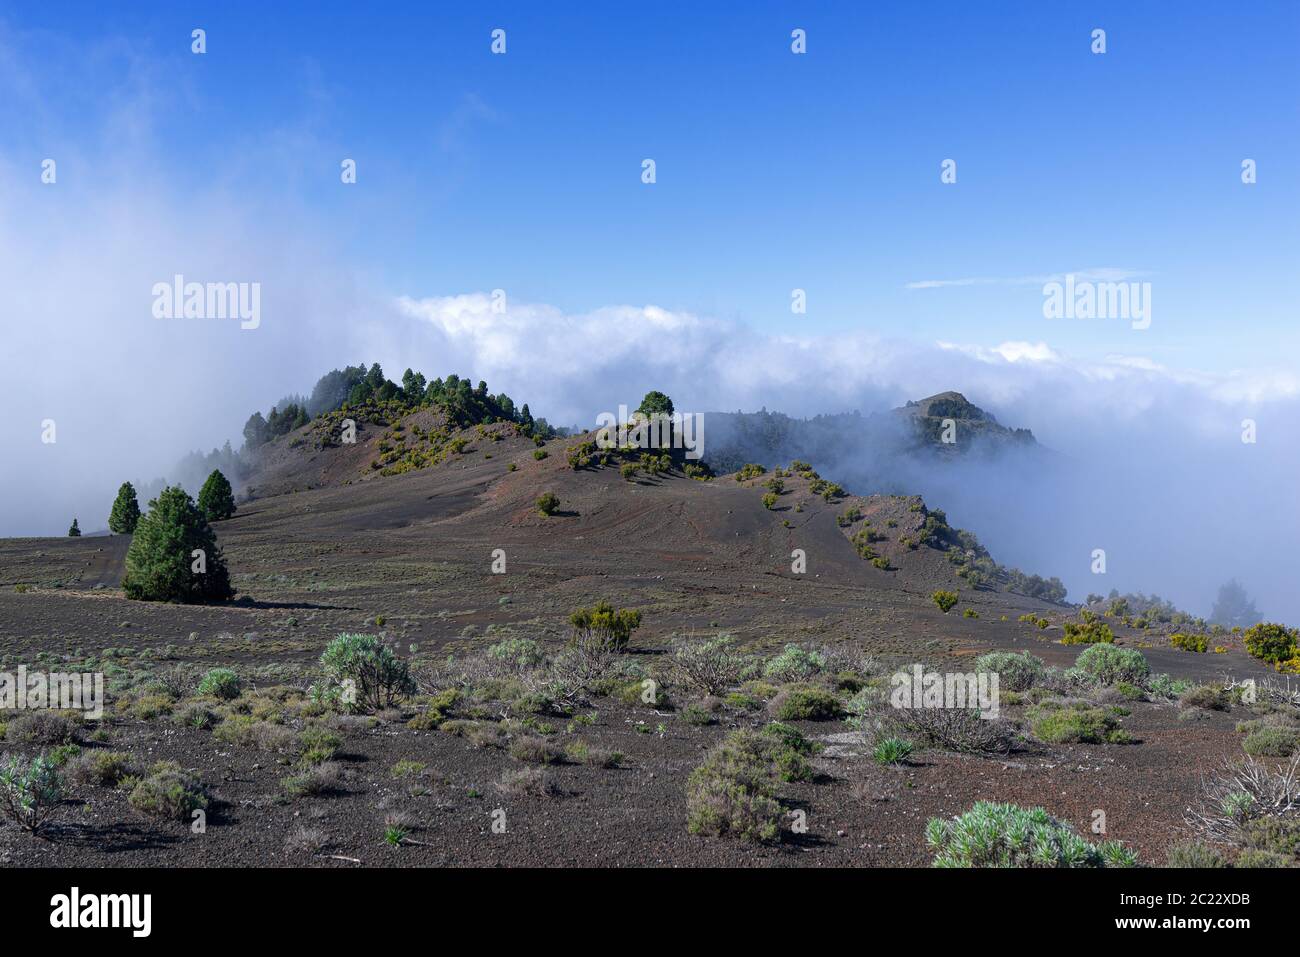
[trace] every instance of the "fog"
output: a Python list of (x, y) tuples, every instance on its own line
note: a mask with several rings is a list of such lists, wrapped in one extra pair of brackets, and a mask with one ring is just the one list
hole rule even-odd
[[(815, 467), (853, 492), (915, 492), (948, 513), (951, 523), (974, 530), (999, 562), (1065, 581), (1073, 600), (1114, 589), (1160, 595), (1194, 614), (1209, 614), (1218, 586), (1235, 575), (1243, 582), (1266, 617), (1300, 622), (1292, 549), (1300, 531), (1300, 498), (1294, 493), (1300, 452), (1300, 382), (1287, 371), (1250, 370), (1221, 374), (1163, 368), (1140, 357), (1144, 332), (1134, 331), (1133, 354), (1083, 362), (1055, 352), (1045, 343), (1006, 343), (972, 347), (891, 337), (887, 319), (863, 319), (862, 328), (883, 331), (825, 338), (763, 335), (740, 324), (648, 307), (612, 307), (574, 316), (546, 306), (511, 304), (507, 315), (494, 315), (486, 294), (401, 301), (401, 312), (437, 333), (449, 358), (557, 423), (594, 423), (596, 413), (635, 405), (650, 388), (668, 392), (681, 412), (705, 412), (705, 459), (709, 453), (708, 412), (768, 409), (801, 416), (858, 411), (865, 417), (944, 390), (956, 390), (1012, 428), (1029, 428), (1051, 455), (1014, 455), (989, 462), (978, 457), (929, 466), (896, 456), (868, 430), (837, 435)], [(1105, 549), (1106, 575), (1091, 573), (1093, 549)], [(1255, 421), (1255, 442), (1242, 442), (1245, 419)]]
[[(0, 168), (0, 279), (6, 295), (4, 329), (10, 377), (0, 478), (0, 535), (63, 535), (75, 515), (87, 534), (103, 529), (114, 493), (124, 479), (153, 490), (158, 479), (199, 481), (177, 469), (183, 455), (241, 443), (244, 419), (290, 394), (308, 393), (318, 377), (336, 366), (379, 361), (394, 380), (409, 365), (431, 377), (454, 372), (509, 394), (555, 425), (593, 426), (597, 414), (635, 405), (651, 388), (668, 392), (684, 413), (771, 409), (797, 416), (860, 411), (864, 416), (952, 388), (1012, 427), (1027, 427), (1060, 458), (1051, 465), (1014, 460), (925, 467), (882, 460), (869, 435), (842, 434), (818, 468), (853, 491), (915, 491), (977, 534), (1000, 562), (1065, 581), (1074, 599), (1113, 588), (1160, 594), (1192, 612), (1207, 613), (1217, 586), (1234, 575), (1245, 584), (1266, 616), (1300, 622), (1292, 554), (1300, 525), (1295, 485), (1300, 445), (1300, 387), (1293, 375), (1261, 369), (1219, 374), (1161, 368), (1141, 358), (1145, 332), (1134, 332), (1132, 355), (1080, 362), (1041, 343), (941, 344), (893, 335), (888, 317), (863, 316), (859, 333), (829, 337), (764, 334), (744, 324), (650, 306), (611, 305), (578, 314), (506, 297), (500, 313), (488, 291), (420, 298), (420, 291), (387, 288), (331, 243), (331, 233), (287, 200), (270, 213), (217, 188), (205, 193), (175, 189), (144, 167), (108, 165), (83, 185), (42, 186), (31, 173)], [(235, 320), (154, 318), (152, 288), (178, 274), (195, 281), (260, 283), (261, 323), (246, 330)], [(1088, 571), (1095, 548), (1106, 549), (1107, 575)], [(1242, 421), (1257, 422), (1257, 442), (1242, 443)]]

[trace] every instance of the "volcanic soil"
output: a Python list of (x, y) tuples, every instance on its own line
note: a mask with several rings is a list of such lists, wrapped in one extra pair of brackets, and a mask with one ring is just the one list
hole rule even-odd
[[(1061, 668), (1072, 664), (1080, 648), (1060, 644), (1062, 622), (1077, 619), (1078, 609), (1001, 591), (970, 589), (941, 551), (897, 542), (922, 519), (914, 498), (848, 496), (827, 502), (799, 476), (788, 476), (773, 508), (764, 507), (765, 477), (698, 481), (677, 471), (627, 480), (614, 468), (572, 469), (565, 458), (574, 438), (549, 441), (538, 459), (533, 441), (504, 428), (495, 441), (470, 431), (464, 451), (428, 468), (384, 477), (366, 468), (375, 434), (364, 434), (359, 450), (278, 441), (234, 518), (214, 524), (239, 597), (222, 605), (192, 606), (128, 601), (120, 589), (128, 536), (0, 540), (0, 642), (5, 666), (75, 670), (89, 661), (110, 678), (106, 717), (75, 729), (76, 749), (124, 751), (141, 767), (170, 759), (200, 779), (211, 797), (204, 828), (158, 819), (130, 805), (126, 789), (74, 782), (42, 836), (0, 825), (0, 860), (13, 865), (164, 866), (704, 865), (925, 866), (927, 819), (960, 814), (981, 798), (1041, 806), (1089, 835), (1097, 810), (1104, 811), (1108, 837), (1126, 842), (1145, 863), (1163, 863), (1169, 846), (1187, 837), (1183, 812), (1196, 798), (1203, 773), (1241, 752), (1240, 709), (1192, 711), (1173, 701), (1125, 701), (1121, 722), (1132, 744), (1046, 745), (1027, 734), (1009, 755), (970, 755), (923, 749), (901, 766), (878, 766), (862, 736), (842, 721), (794, 722), (820, 745), (814, 782), (781, 785), (784, 807), (805, 813), (807, 828), (767, 845), (687, 833), (687, 776), (729, 731), (770, 721), (765, 711), (719, 706), (706, 726), (682, 718), (692, 696), (668, 685), (669, 702), (656, 706), (598, 695), (570, 715), (536, 715), (529, 727), (563, 746), (577, 741), (624, 756), (615, 768), (564, 760), (545, 768), (550, 793), (520, 793), (510, 774), (526, 766), (503, 749), (435, 728), (410, 727), (418, 709), (399, 707), (375, 715), (335, 717), (337, 779), (322, 794), (289, 796), (294, 757), (174, 720), (180, 702), (163, 700), (154, 714), (139, 701), (153, 674), (194, 675), (224, 665), (241, 675), (250, 707), (304, 692), (326, 643), (343, 631), (383, 634), (415, 662), (472, 656), (506, 637), (531, 637), (554, 652), (569, 638), (569, 613), (602, 600), (643, 613), (628, 655), (650, 666), (682, 638), (730, 633), (749, 652), (771, 656), (788, 643), (839, 649), (891, 668), (921, 661), (952, 671), (988, 649), (1026, 650)], [(1226, 653), (1195, 654), (1172, 648), (1162, 637), (1112, 623), (1120, 646), (1141, 647), (1153, 670), (1207, 684), (1268, 674), (1232, 640)], [(890, 570), (863, 560), (837, 518), (853, 505), (889, 536), (877, 546)], [(945, 615), (929, 598), (937, 588), (959, 590), (962, 603)], [(303, 717), (265, 705), (267, 719), (300, 731)], [(560, 498), (559, 512), (543, 517), (534, 504), (548, 490)], [(502, 718), (489, 701), (465, 715), (480, 722)], [(31, 754), (47, 745), (10, 739), (5, 749)], [(1050, 620), (1046, 629), (1018, 620), (1027, 613)], [(1004, 711), (1022, 725), (1024, 705)], [(807, 570), (792, 570), (801, 549)]]

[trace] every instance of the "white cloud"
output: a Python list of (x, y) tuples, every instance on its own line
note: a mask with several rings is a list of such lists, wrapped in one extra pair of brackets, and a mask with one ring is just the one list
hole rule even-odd
[(561, 423), (591, 423), (597, 413), (638, 398), (651, 388), (664, 389), (694, 410), (752, 409), (764, 405), (797, 414), (880, 408), (949, 388), (967, 392), (973, 400), (1001, 406), (1050, 431), (1054, 417), (1069, 422), (1085, 413), (1097, 428), (1111, 414), (1123, 419), (1159, 400), (1183, 407), (1190, 418), (1234, 415), (1240, 406), (1295, 399), (1300, 394), (1295, 375), (1285, 371), (1239, 370), (1223, 374), (1170, 369), (1141, 356), (1115, 355), (1092, 361), (1072, 357), (1043, 342), (1006, 341), (989, 345), (891, 339), (869, 333), (799, 336), (762, 334), (737, 323), (652, 306), (615, 305), (572, 314), (550, 305), (510, 301), (504, 314), (494, 313), (487, 292), (451, 296), (396, 300), (397, 311), (436, 337), (452, 371), (486, 379), (493, 389), (504, 388)]
[[(858, 409), (866, 413), (953, 388), (1012, 426), (1031, 428), (1042, 443), (1066, 455), (1052, 468), (921, 471), (904, 491), (925, 491), (958, 522), (974, 529), (999, 558), (1036, 572), (1061, 575), (1076, 595), (1116, 588), (1159, 592), (1198, 612), (1207, 612), (1215, 588), (1231, 575), (1243, 577), (1267, 614), (1300, 619), (1285, 549), (1300, 533), (1300, 512), (1291, 477), (1300, 469), (1300, 389), (1291, 371), (1243, 370), (1221, 373), (1175, 369), (1134, 354), (1082, 360), (1042, 342), (1006, 341), (991, 344), (905, 341), (865, 333), (818, 336), (769, 336), (736, 323), (650, 306), (611, 306), (574, 314), (546, 305), (512, 302), (504, 315), (492, 314), (489, 295), (479, 294), (398, 300), (398, 312), (437, 342), (437, 375), (452, 371), (481, 378), (558, 424), (593, 425), (596, 413), (636, 402), (650, 388), (665, 390), (683, 411), (779, 410), (799, 416)], [(845, 434), (841, 453), (869, 475), (876, 449)], [(1089, 557), (1096, 546), (1106, 548), (1113, 571), (1102, 581), (1089, 574)], [(1255, 446), (1240, 441), (1242, 418), (1257, 418), (1261, 437)]]

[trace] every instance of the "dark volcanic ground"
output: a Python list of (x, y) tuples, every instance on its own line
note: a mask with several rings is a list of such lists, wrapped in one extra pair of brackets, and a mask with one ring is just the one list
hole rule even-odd
[[(128, 538), (0, 540), (0, 642), (6, 670), (96, 659), (129, 672), (229, 664), (254, 686), (305, 685), (325, 643), (342, 631), (383, 632), (418, 660), (482, 649), (509, 634), (559, 646), (568, 635), (567, 614), (601, 599), (644, 613), (633, 651), (652, 660), (678, 635), (731, 632), (748, 648), (776, 651), (787, 642), (850, 646), (891, 664), (960, 662), (989, 648), (1029, 650), (1053, 665), (1069, 666), (1081, 649), (1057, 644), (1072, 609), (1014, 595), (968, 589), (938, 550), (880, 543), (896, 569), (885, 572), (860, 559), (835, 517), (856, 502), (875, 523), (917, 521), (906, 499), (854, 499), (828, 504), (791, 478), (773, 511), (763, 507), (761, 484), (723, 477), (704, 484), (674, 474), (629, 484), (613, 469), (573, 471), (564, 462), (565, 439), (549, 443), (550, 457), (537, 462), (531, 442), (514, 436), (421, 471), (256, 498), (216, 527), (240, 598), (226, 606), (192, 607), (127, 601), (118, 588)], [(815, 783), (782, 785), (782, 801), (807, 815), (808, 831), (769, 847), (687, 834), (684, 791), (688, 774), (728, 729), (765, 720), (727, 709), (711, 727), (690, 726), (677, 712), (598, 699), (580, 713), (590, 724), (546, 717), (560, 743), (577, 739), (626, 755), (617, 769), (562, 763), (547, 770), (560, 794), (545, 797), (504, 794), (497, 782), (520, 763), (500, 748), (477, 747), (460, 736), (405, 725), (413, 711), (339, 722), (341, 779), (332, 795), (284, 798), (289, 759), (272, 751), (216, 741), (212, 732), (115, 711), (112, 698), (98, 741), (79, 731), (81, 748), (127, 751), (144, 764), (169, 757), (204, 780), (214, 798), (204, 834), (142, 815), (113, 788), (76, 785), (45, 838), (34, 838), (9, 823), (0, 828), (0, 859), (19, 865), (133, 866), (174, 864), (369, 865), (926, 865), (923, 825), (931, 816), (959, 814), (980, 798), (1041, 805), (1086, 833), (1097, 809), (1105, 811), (1109, 836), (1132, 844), (1145, 862), (1162, 863), (1168, 846), (1183, 838), (1183, 809), (1195, 799), (1201, 773), (1242, 750), (1235, 722), (1250, 715), (1207, 711), (1188, 719), (1174, 703), (1134, 702), (1121, 722), (1136, 744), (1050, 746), (1031, 741), (1006, 758), (919, 752), (906, 767), (879, 767), (843, 722), (807, 722), (799, 727), (825, 744)], [(1119, 643), (1143, 647), (1153, 670), (1209, 682), (1267, 674), (1234, 640), (1227, 654), (1193, 654), (1170, 648), (1161, 639), (1116, 626)], [(937, 587), (961, 589), (962, 605), (946, 616), (927, 597)], [(401, 847), (384, 844), (385, 819), (396, 814), (410, 831)], [(532, 506), (541, 491), (559, 494), (562, 513), (545, 519)], [(285, 841), (301, 828), (314, 831), (307, 849), (288, 849)], [(1053, 619), (1047, 631), (1016, 621), (1028, 611)], [(402, 779), (390, 769), (401, 759), (425, 765)], [(793, 549), (806, 551), (807, 574), (791, 573)], [(506, 552), (506, 574), (490, 571), (495, 549)], [(504, 811), (504, 833), (491, 829), (497, 811)], [(5, 748), (31, 753), (34, 745), (10, 742)]]

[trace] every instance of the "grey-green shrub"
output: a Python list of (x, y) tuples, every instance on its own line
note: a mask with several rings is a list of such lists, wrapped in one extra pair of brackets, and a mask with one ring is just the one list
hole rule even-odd
[(543, 662), (543, 651), (536, 641), (526, 638), (508, 638), (487, 648), (487, 657), (502, 664), (515, 671), (522, 672), (535, 668)]
[(734, 648), (734, 639), (728, 633), (703, 639), (680, 641), (673, 646), (670, 661), (674, 674), (682, 684), (703, 695), (715, 695), (723, 693), (739, 683), (747, 659)]
[(1119, 647), (1108, 643), (1099, 643), (1088, 646), (1076, 659), (1075, 668), (1079, 669), (1101, 684), (1110, 685), (1118, 682), (1141, 683), (1148, 677), (1150, 670), (1145, 658), (1139, 650)]
[(737, 731), (729, 735), (717, 746), (706, 754), (703, 764), (692, 771), (687, 782), (687, 826), (691, 834), (735, 837), (756, 842), (774, 841), (779, 835), (782, 809), (776, 798), (772, 769), (765, 757), (766, 745), (760, 736), (750, 731)]
[(995, 673), (999, 675), (998, 687), (1000, 691), (1025, 691), (1032, 687), (1045, 673), (1045, 663), (1037, 657), (1027, 652), (994, 651), (980, 656), (974, 662), (975, 672)]
[(205, 810), (209, 802), (205, 789), (196, 777), (185, 771), (173, 761), (161, 761), (154, 765), (149, 776), (139, 781), (129, 796), (129, 804), (138, 810), (156, 817), (188, 822), (195, 810)]
[(1243, 741), (1243, 749), (1253, 757), (1288, 757), (1300, 747), (1300, 731), (1287, 727), (1264, 725), (1256, 728), (1249, 733)]
[(1078, 835), (1071, 826), (1052, 817), (1041, 807), (1027, 809), (1011, 804), (978, 801), (968, 812), (951, 819), (933, 818), (926, 824), (926, 842), (934, 852), (933, 867), (1009, 867), (1076, 868), (1131, 867), (1137, 864), (1135, 855), (1116, 841), (1094, 845)]
[(779, 654), (768, 661), (763, 669), (764, 677), (779, 682), (794, 682), (806, 680), (821, 672), (826, 666), (825, 657), (818, 652), (805, 649), (791, 642)]
[(43, 753), (30, 759), (21, 755), (5, 755), (0, 758), (0, 810), (6, 818), (33, 833), (39, 832), (62, 799), (63, 793), (62, 781), (55, 761)]
[(1194, 841), (1177, 844), (1170, 848), (1167, 855), (1167, 866), (1171, 868), (1191, 868), (1195, 869), (1214, 868), (1227, 868), (1227, 863), (1217, 851), (1208, 845)]
[(76, 722), (66, 715), (54, 710), (32, 710), (21, 714), (8, 722), (5, 735), (7, 740), (22, 743), (41, 745), (56, 745), (69, 743), (73, 740), (77, 726)]
[(392, 706), (401, 698), (416, 690), (407, 663), (396, 655), (391, 648), (374, 635), (343, 633), (330, 642), (320, 660), (327, 682), (321, 697), (357, 711), (375, 711)]
[(1186, 690), (1192, 686), (1190, 682), (1183, 679), (1174, 679), (1169, 674), (1159, 673), (1151, 676), (1146, 683), (1147, 690), (1154, 696), (1167, 699), (1175, 699), (1181, 696)]

